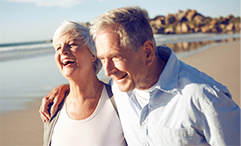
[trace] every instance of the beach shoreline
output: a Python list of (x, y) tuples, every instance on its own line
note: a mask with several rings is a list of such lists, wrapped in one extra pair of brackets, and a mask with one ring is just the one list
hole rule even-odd
[[(240, 107), (240, 41), (236, 41), (232, 42), (223, 42), (211, 47), (207, 49), (191, 55), (180, 59), (181, 60), (195, 67), (209, 75), (219, 82), (225, 85), (230, 91), (233, 97), (233, 99)], [(38, 146), (42, 145), (43, 129), (43, 123), (39, 115), (38, 111), (41, 103), (42, 97), (39, 98), (34, 98), (35, 100), (28, 103), (25, 105), (29, 108), (20, 110), (7, 112), (0, 115), (1, 116), (0, 129), (1, 130), (0, 137), (0, 146), (8, 146), (27, 145)], [(104, 82), (108, 82), (107, 78)]]

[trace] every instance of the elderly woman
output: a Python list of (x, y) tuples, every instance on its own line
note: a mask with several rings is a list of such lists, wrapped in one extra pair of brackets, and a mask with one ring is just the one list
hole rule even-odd
[(93, 40), (89, 33), (89, 29), (76, 22), (64, 21), (60, 27), (55, 32), (53, 39), (53, 45), (55, 49), (55, 61), (62, 75), (69, 81), (70, 91), (66, 93), (65, 98), (60, 105), (57, 112), (51, 117), (50, 121), (45, 123), (44, 128), (44, 146), (73, 146), (77, 145), (90, 146), (124, 146), (125, 142), (120, 122), (117, 114), (110, 100), (109, 95), (110, 90), (107, 85), (100, 81), (98, 79), (96, 75), (99, 71), (101, 67), (101, 62), (96, 56), (96, 51)]

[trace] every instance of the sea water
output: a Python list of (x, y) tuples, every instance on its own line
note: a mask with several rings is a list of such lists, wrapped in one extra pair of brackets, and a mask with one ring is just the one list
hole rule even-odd
[[(52, 89), (61, 84), (69, 83), (60, 73), (55, 63), (54, 58), (54, 49), (51, 42), (47, 41), (41, 41), (37, 42), (20, 43), (4, 44), (0, 44), (0, 113), (7, 112), (13, 110), (25, 109), (24, 103), (28, 102), (37, 98), (46, 96)], [(178, 55), (178, 57), (182, 57), (199, 51), (207, 48), (215, 44), (214, 42), (219, 42), (220, 40), (235, 39), (239, 38), (241, 34), (208, 34), (197, 33), (193, 34), (186, 34), (164, 35), (155, 35), (156, 45), (167, 45), (171, 46)], [(101, 79), (106, 78), (103, 69), (96, 75)], [(192, 45), (192, 43), (199, 43), (205, 41), (211, 41), (212, 43), (207, 44), (201, 43), (203, 45)], [(187, 45), (196, 47), (196, 49), (186, 48)], [(177, 46), (181, 46), (183, 49), (174, 49)]]

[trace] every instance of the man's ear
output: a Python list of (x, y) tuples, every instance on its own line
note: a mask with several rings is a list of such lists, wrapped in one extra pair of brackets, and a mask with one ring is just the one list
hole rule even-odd
[(146, 41), (143, 45), (142, 48), (145, 54), (146, 60), (146, 65), (148, 65), (148, 66), (152, 64), (155, 56), (155, 50), (154, 43), (151, 41), (150, 40)]

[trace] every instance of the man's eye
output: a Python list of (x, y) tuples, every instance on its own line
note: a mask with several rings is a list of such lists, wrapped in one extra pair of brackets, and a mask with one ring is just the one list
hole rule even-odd
[(121, 57), (119, 56), (115, 56), (111, 59), (114, 61), (117, 61), (121, 59)]
[(102, 63), (106, 62), (105, 61), (105, 59), (103, 58), (99, 58)]
[(57, 47), (56, 50), (57, 51), (61, 49), (61, 47)]

